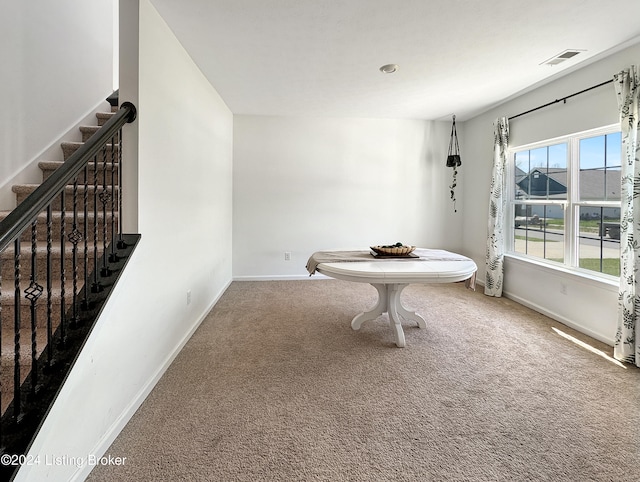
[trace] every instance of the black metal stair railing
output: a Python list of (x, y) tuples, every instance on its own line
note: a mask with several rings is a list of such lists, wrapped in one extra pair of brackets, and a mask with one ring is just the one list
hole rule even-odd
[[(111, 118), (39, 186), (0, 222), (0, 301), (0, 401), (0, 453), (10, 455), (14, 459), (3, 458), (0, 475), (3, 480), (14, 472), (74, 361), (110, 291), (140, 236), (123, 234), (121, 219), (122, 201), (122, 127), (136, 119), (136, 108), (126, 101)], [(2, 342), (13, 339), (10, 348)], [(40, 301), (44, 295), (46, 303)]]

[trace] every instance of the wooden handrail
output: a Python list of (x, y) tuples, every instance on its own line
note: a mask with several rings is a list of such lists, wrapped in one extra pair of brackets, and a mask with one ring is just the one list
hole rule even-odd
[(69, 158), (61, 167), (57, 169), (5, 218), (0, 223), (0, 252), (6, 249), (13, 240), (19, 236), (65, 187), (103, 147), (120, 129), (124, 124), (133, 122), (136, 117), (136, 108), (131, 102), (124, 102), (118, 111), (94, 135), (72, 154)]

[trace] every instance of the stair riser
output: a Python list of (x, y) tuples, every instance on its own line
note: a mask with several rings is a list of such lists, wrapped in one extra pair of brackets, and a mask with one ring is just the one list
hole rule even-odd
[(82, 136), (82, 142), (85, 142), (90, 139), (93, 134), (98, 130), (98, 126), (81, 126), (80, 129)]
[[(106, 172), (99, 166), (97, 183), (99, 187), (104, 186), (106, 178), (106, 186), (118, 185), (119, 179), (117, 170), (114, 172), (111, 171), (111, 166), (108, 164)], [(95, 185), (95, 172), (91, 169), (88, 174), (88, 185)], [(43, 181), (50, 177), (53, 172), (55, 172), (55, 169), (42, 169), (43, 175)], [(81, 171), (77, 181), (79, 186), (84, 185), (85, 181), (84, 171)], [(73, 186), (73, 180), (68, 184)]]
[[(13, 331), (10, 339), (3, 339), (2, 344), (2, 356), (0, 360), (2, 367), (0, 374), (0, 382), (2, 387), (1, 408), (2, 413), (4, 413), (13, 399), (14, 385), (14, 358)], [(31, 362), (32, 356), (31, 337), (30, 330), (21, 330), (20, 347), (20, 385), (24, 382), (27, 376), (32, 371)], [(36, 343), (36, 351), (38, 356), (42, 353), (46, 345), (46, 333), (43, 329), (38, 332)], [(39, 365), (37, 373), (42, 374), (43, 366)]]
[[(2, 277), (2, 290), (13, 290), (14, 284), (14, 276), (15, 272), (13, 259), (3, 255), (0, 270)], [(47, 272), (46, 255), (38, 255), (36, 262), (36, 280), (43, 288), (46, 284)], [(22, 256), (20, 264), (20, 276), (26, 287), (31, 276), (31, 256)], [(65, 259), (65, 277), (67, 286), (71, 286), (74, 276), (72, 255), (70, 254)], [(84, 247), (78, 249), (76, 264), (79, 283), (84, 279)], [(61, 269), (62, 263), (60, 258), (56, 257), (51, 260), (51, 274), (52, 280), (59, 280), (61, 276)], [(89, 257), (87, 267), (90, 274), (93, 269), (93, 247), (89, 246)], [(102, 256), (100, 251), (97, 256)]]
[[(103, 161), (109, 162), (113, 161), (117, 162), (119, 158), (119, 150), (118, 146), (107, 145), (105, 149), (100, 149), (97, 155), (97, 161), (100, 163), (105, 162)], [(62, 143), (63, 159), (64, 161), (68, 160), (70, 156), (76, 152), (82, 145), (81, 143)]]
[[(46, 246), (47, 232), (46, 220), (42, 220), (38, 222), (36, 232), (36, 238), (38, 242), (38, 246)], [(60, 237), (60, 218), (52, 220), (51, 236), (52, 238), (52, 243), (59, 243)], [(73, 230), (73, 214), (71, 211), (65, 218), (65, 238), (67, 243), (70, 243), (68, 236)], [(101, 213), (99, 213), (98, 220), (98, 234), (97, 239), (101, 242), (104, 238), (104, 224)], [(90, 243), (92, 243), (94, 238), (94, 229), (93, 216), (87, 223), (87, 232)], [(23, 233), (21, 237), (22, 244), (26, 243), (27, 247), (31, 245), (31, 228), (27, 228)], [(111, 239), (111, 215), (107, 214), (107, 239)], [(80, 216), (77, 221), (77, 230), (84, 234), (84, 222)], [(84, 246), (84, 240), (81, 240), (79, 246)], [(117, 223), (114, 228), (117, 233)]]
[[(72, 212), (74, 205), (73, 189), (67, 188), (65, 195), (65, 208), (67, 212)], [(79, 185), (78, 189), (77, 200), (77, 209), (80, 211), (84, 210), (84, 187)], [(34, 189), (22, 190), (16, 193), (17, 204), (22, 203)], [(94, 209), (94, 189), (90, 186), (89, 189), (87, 204), (88, 209), (91, 213)], [(62, 207), (58, 196), (52, 203), (52, 208), (59, 211)], [(103, 210), (103, 204), (99, 198), (97, 200), (97, 204), (99, 212)], [(108, 213), (111, 211), (111, 199), (109, 199), (106, 204)], [(100, 186), (98, 190), (98, 195), (104, 190)], [(111, 193), (112, 189), (108, 187), (106, 192)], [(116, 200), (111, 196), (115, 204)], [(116, 187), (116, 193), (119, 191)]]
[[(13, 340), (14, 332), (14, 318), (15, 308), (12, 300), (7, 300), (2, 303), (1, 323), (3, 341), (8, 336)], [(36, 304), (36, 325), (38, 330), (46, 330), (48, 306), (47, 308), (47, 301), (46, 290)], [(21, 324), (21, 328), (31, 328), (31, 308), (29, 302), (22, 301), (20, 310)], [(61, 318), (61, 304), (59, 298), (53, 296), (51, 310), (52, 324), (53, 330), (58, 325)], [(69, 307), (72, 301), (72, 293), (67, 292), (65, 296), (65, 309)]]
[(104, 113), (100, 112), (96, 114), (97, 121), (99, 126), (103, 126), (112, 116), (113, 118), (114, 113)]

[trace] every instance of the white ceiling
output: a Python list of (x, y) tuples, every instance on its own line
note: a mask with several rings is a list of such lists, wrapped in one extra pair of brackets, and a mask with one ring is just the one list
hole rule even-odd
[[(636, 42), (640, 37), (640, 0), (626, 0), (386, 0), (150, 0), (234, 114), (417, 118), (426, 119), (469, 118), (534, 85), (540, 84), (621, 45)], [(568, 49), (585, 50), (581, 54), (554, 67), (539, 64)], [(377, 69), (387, 63), (398, 63), (399, 69), (395, 74), (383, 74)]]

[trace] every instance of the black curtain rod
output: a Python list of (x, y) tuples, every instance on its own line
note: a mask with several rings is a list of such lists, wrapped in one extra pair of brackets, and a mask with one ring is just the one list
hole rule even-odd
[(608, 80), (599, 84), (580, 91), (548, 103), (529, 110), (513, 116), (509, 117), (508, 120), (511, 120), (549, 106), (561, 102), (566, 102), (566, 100), (570, 98), (611, 83), (613, 82), (613, 79)]

